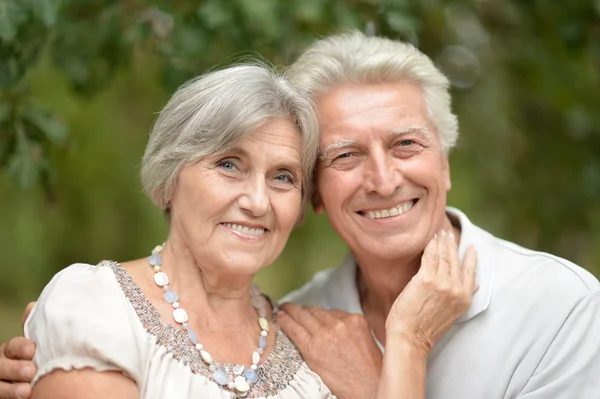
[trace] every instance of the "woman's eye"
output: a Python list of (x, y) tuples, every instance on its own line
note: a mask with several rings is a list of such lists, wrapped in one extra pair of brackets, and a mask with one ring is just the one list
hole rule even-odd
[(217, 166), (221, 168), (225, 169), (229, 171), (232, 171), (237, 169), (233, 161), (226, 159), (227, 160), (222, 160), (217, 163)]
[(291, 175), (287, 174), (280, 174), (275, 177), (275, 179), (279, 181), (285, 183), (292, 184), (294, 183), (294, 179)]

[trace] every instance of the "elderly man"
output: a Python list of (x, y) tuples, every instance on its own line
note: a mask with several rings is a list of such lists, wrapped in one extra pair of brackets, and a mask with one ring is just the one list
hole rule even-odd
[[(497, 238), (474, 225), (463, 212), (446, 206), (446, 195), (451, 186), (448, 154), (458, 137), (457, 120), (451, 111), (448, 81), (425, 55), (405, 43), (355, 33), (325, 38), (312, 45), (288, 71), (289, 78), (316, 102), (321, 122), (321, 152), (316, 174), (315, 211), (325, 212), (335, 229), (352, 251), (338, 268), (319, 272), (306, 286), (284, 298), (309, 307), (286, 304), (278, 316), (279, 322), (299, 347), (308, 363), (340, 398), (372, 398), (376, 389), (385, 341), (385, 320), (394, 301), (416, 273), (427, 241), (440, 229), (453, 229), (461, 254), (472, 244), (478, 249), (478, 290), (469, 309), (427, 356), (427, 397), (435, 399), (481, 399), (510, 398), (545, 399), (600, 398), (600, 284), (592, 275), (572, 263), (549, 254), (532, 251)], [(24, 339), (15, 339), (4, 346), (4, 357), (31, 358), (32, 348)], [(29, 363), (0, 360), (0, 380), (27, 380), (18, 373)], [(7, 397), (9, 384), (3, 384), (0, 398)], [(348, 313), (364, 314), (364, 318), (348, 317)]]

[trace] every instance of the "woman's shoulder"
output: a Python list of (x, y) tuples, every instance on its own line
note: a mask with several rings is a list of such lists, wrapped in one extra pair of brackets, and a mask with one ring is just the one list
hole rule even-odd
[(62, 305), (70, 305), (76, 307), (106, 305), (112, 303), (109, 298), (114, 297), (113, 299), (118, 298), (120, 289), (111, 266), (116, 262), (104, 261), (96, 265), (81, 263), (75, 263), (63, 269), (54, 276), (44, 289), (41, 294), (36, 306), (49, 302), (58, 302)]
[(57, 273), (45, 287), (25, 324), (24, 329), (27, 336), (35, 337), (40, 334), (54, 333), (85, 336), (99, 331), (117, 331), (122, 325), (131, 325), (131, 318), (135, 316), (131, 310), (112, 269), (118, 264), (114, 262), (104, 261), (96, 265), (81, 263), (72, 264)]

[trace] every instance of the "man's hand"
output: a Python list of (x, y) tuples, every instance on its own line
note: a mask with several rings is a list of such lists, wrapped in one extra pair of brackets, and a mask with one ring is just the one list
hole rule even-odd
[[(32, 360), (34, 356), (36, 348), (33, 342), (22, 337), (16, 337), (0, 345), (0, 399), (6, 399), (29, 398), (31, 395), (31, 388), (29, 383), (35, 375), (36, 371), (36, 367)], [(23, 325), (27, 318), (35, 303), (30, 303), (27, 307), (23, 316)]]
[(295, 344), (312, 370), (319, 375), (332, 392), (341, 399), (372, 399), (377, 392), (383, 357), (373, 338), (367, 321), (362, 315), (352, 314), (337, 310), (325, 310), (319, 307), (309, 307), (305, 308), (290, 303), (283, 305), (277, 316), (280, 326)]

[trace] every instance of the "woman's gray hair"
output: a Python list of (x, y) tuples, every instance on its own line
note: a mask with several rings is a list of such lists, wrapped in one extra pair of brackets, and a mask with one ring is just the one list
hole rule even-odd
[(458, 118), (452, 113), (448, 79), (438, 70), (430, 59), (411, 44), (379, 37), (368, 37), (357, 31), (349, 33), (331, 36), (318, 41), (311, 46), (287, 69), (285, 76), (298, 88), (314, 101), (322, 94), (336, 87), (347, 84), (411, 81), (419, 85), (423, 93), (429, 115), (438, 132), (441, 144), (447, 154), (456, 143), (458, 138)]
[(316, 114), (310, 101), (296, 90), (288, 81), (265, 64), (257, 63), (238, 65), (207, 73), (189, 81), (180, 87), (162, 110), (154, 125), (142, 160), (141, 177), (145, 192), (154, 203), (163, 210), (169, 209), (178, 173), (183, 166), (194, 163), (204, 157), (224, 152), (238, 145), (244, 138), (271, 118), (288, 118), (297, 124), (302, 140), (302, 189), (303, 209), (311, 194), (313, 169), (318, 152), (318, 128)]

